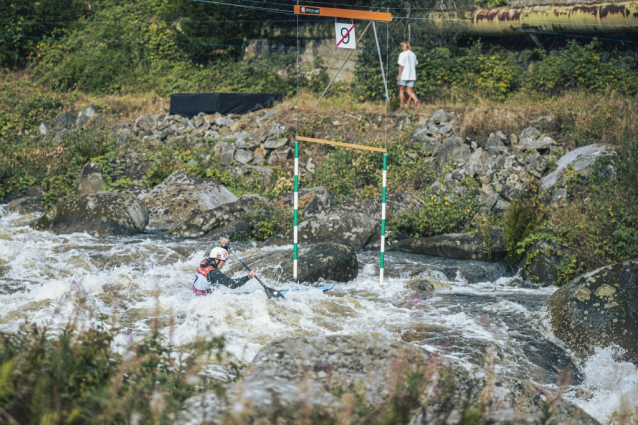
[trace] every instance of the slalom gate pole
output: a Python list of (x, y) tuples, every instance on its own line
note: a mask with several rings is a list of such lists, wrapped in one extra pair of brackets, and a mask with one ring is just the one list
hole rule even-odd
[(293, 260), (293, 279), (297, 281), (297, 271), (298, 249), (298, 189), (299, 167), (299, 142), (295, 139), (295, 147), (294, 170), (294, 236), (293, 243), (294, 241)]
[(384, 261), (385, 239), (386, 231), (385, 233), (386, 215), (386, 190), (387, 158), (387, 154), (383, 154), (383, 159), (382, 186), (382, 210), (381, 231), (380, 254), (380, 286), (383, 286), (384, 272)]

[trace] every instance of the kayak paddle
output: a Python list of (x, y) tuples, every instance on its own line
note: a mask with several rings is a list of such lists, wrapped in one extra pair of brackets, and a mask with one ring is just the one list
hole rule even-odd
[[(261, 285), (264, 289), (269, 299), (276, 298), (284, 298), (284, 296), (278, 291), (272, 288), (267, 287), (256, 275), (254, 277)], [(249, 271), (251, 271), (250, 267), (246, 265), (246, 264), (243, 260), (237, 253), (233, 251), (233, 253), (238, 259), (241, 264)], [(231, 252), (229, 244), (223, 247)]]

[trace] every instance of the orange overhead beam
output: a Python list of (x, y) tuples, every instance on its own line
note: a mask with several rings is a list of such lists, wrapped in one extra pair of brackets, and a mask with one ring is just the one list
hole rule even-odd
[(294, 13), (300, 15), (318, 16), (327, 17), (342, 18), (374, 21), (391, 22), (393, 16), (389, 13), (365, 11), (346, 9), (341, 9), (322, 7), (294, 5)]

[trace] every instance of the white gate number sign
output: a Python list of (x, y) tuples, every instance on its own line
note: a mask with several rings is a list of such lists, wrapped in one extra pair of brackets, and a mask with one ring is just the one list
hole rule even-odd
[(351, 49), (356, 49), (356, 45), (355, 32), (354, 24), (335, 23), (336, 35), (336, 47), (340, 48)]

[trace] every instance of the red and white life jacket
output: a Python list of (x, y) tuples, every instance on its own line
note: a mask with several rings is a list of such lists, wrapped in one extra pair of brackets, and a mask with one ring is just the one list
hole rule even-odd
[(201, 263), (197, 270), (195, 279), (193, 287), (193, 290), (196, 295), (204, 295), (209, 294), (212, 290), (212, 286), (208, 279), (208, 273), (217, 268), (207, 259)]

